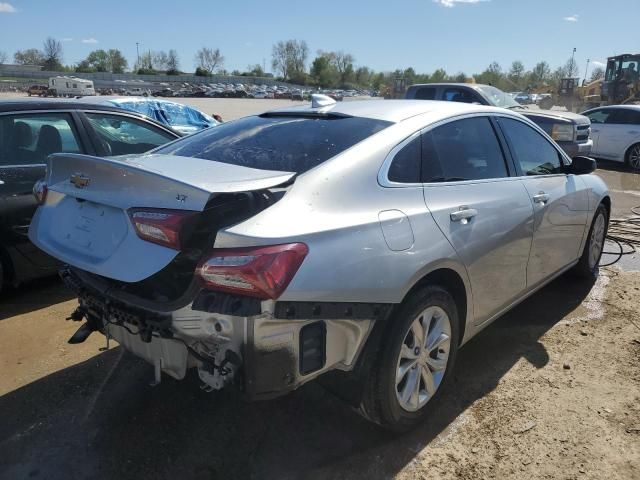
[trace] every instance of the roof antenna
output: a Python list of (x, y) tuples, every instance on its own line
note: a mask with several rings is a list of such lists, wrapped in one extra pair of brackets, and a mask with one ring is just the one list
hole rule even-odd
[(332, 98), (326, 95), (320, 94), (312, 94), (311, 97), (312, 103), (311, 107), (316, 108), (327, 107), (336, 104), (336, 101)]

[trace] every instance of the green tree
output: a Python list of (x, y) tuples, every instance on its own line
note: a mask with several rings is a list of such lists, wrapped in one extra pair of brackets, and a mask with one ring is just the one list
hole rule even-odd
[(433, 72), (433, 73), (430, 77), (431, 82), (435, 83), (438, 82), (444, 82), (448, 80), (448, 78), (447, 74), (445, 70), (440, 68)]
[(341, 86), (353, 80), (354, 78), (354, 71), (353, 64), (355, 60), (354, 56), (348, 53), (346, 53), (339, 51), (335, 52), (334, 63), (335, 67), (338, 72), (340, 76), (340, 80)]
[(128, 67), (128, 63), (126, 59), (120, 50), (116, 49), (109, 49), (107, 54), (109, 61), (109, 70), (113, 73), (119, 74), (124, 72)]
[(49, 36), (43, 43), (43, 58), (44, 56), (43, 69), (51, 71), (58, 71), (63, 69), (62, 62), (62, 55), (63, 51), (61, 42)]
[(293, 40), (280, 41), (273, 45), (272, 50), (272, 66), (275, 71), (281, 74), (282, 79), (286, 81), (294, 77), (299, 78), (303, 77), (306, 69), (306, 63), (308, 55), (308, 47), (305, 41)]
[(90, 52), (86, 59), (87, 64), (95, 70), (93, 71), (102, 72), (109, 72), (109, 58), (107, 52), (104, 50), (101, 49)]
[(371, 82), (374, 72), (365, 66), (361, 66), (356, 69), (355, 75), (355, 79), (356, 83), (360, 86), (370, 86)]
[(551, 75), (551, 71), (549, 66), (546, 61), (541, 61), (536, 64), (531, 73), (530, 77), (531, 81), (535, 86), (539, 86), (544, 84), (549, 81)]
[(207, 70), (210, 74), (215, 73), (216, 69), (222, 69), (224, 64), (225, 59), (221, 52), (218, 48), (214, 49), (206, 47), (202, 47), (196, 54), (196, 61), (198, 65), (202, 70)]
[(32, 49), (19, 50), (14, 53), (14, 59), (15, 63), (22, 65), (38, 65), (42, 66), (45, 60), (44, 55), (41, 51), (35, 48), (30, 48)]
[(205, 77), (213, 75), (209, 71), (201, 67), (197, 67), (195, 71), (195, 75), (198, 76), (205, 76)]
[(523, 84), (525, 72), (524, 64), (521, 61), (517, 60), (511, 63), (512, 64), (508, 74), (508, 78), (512, 83), (512, 85), (518, 89), (522, 89), (524, 85)]
[(454, 76), (450, 78), (455, 82), (459, 83), (463, 83), (467, 82), (467, 77), (465, 73), (463, 72), (458, 72), (458, 73), (454, 75)]
[(321, 51), (319, 51), (317, 56), (311, 64), (310, 75), (314, 83), (315, 84), (322, 87), (333, 87), (337, 85), (338, 79), (338, 73), (333, 64), (331, 55)]
[(248, 65), (246, 74), (247, 76), (264, 77), (265, 73), (261, 65), (259, 64), (256, 64), (252, 65)]
[(564, 70), (565, 77), (569, 78), (570, 77), (577, 77), (579, 73), (579, 66), (578, 64), (573, 57), (568, 59), (564, 66), (563, 70)]
[(181, 73), (179, 69), (180, 65), (179, 57), (177, 51), (174, 49), (169, 49), (167, 56), (166, 68), (166, 73), (171, 75), (175, 74), (179, 74)]

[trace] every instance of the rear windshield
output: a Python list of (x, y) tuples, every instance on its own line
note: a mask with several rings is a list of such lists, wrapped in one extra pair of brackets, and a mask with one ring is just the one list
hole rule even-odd
[(193, 157), (258, 169), (302, 173), (320, 164), (370, 136), (389, 126), (391, 122), (373, 119), (348, 117), (327, 117), (251, 116), (209, 129), (157, 149), (152, 153), (157, 153)]

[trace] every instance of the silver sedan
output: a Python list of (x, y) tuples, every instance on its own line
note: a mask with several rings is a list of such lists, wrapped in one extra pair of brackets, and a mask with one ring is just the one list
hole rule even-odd
[(233, 384), (253, 400), (281, 395), (328, 372), (351, 378), (359, 411), (374, 422), (395, 430), (409, 429), (428, 413), (428, 405), (451, 375), (459, 347), (509, 309), (569, 269), (588, 276), (596, 275), (612, 205), (605, 183), (592, 173), (596, 162), (583, 156), (571, 159), (536, 125), (517, 113), (498, 108), (449, 102), (409, 101), (334, 102), (317, 96), (310, 107), (295, 107), (240, 119), (177, 141), (145, 155), (111, 159), (65, 154), (50, 158), (47, 179), (35, 188), (41, 205), (30, 227), (30, 237), (37, 246), (69, 265), (62, 273), (68, 286), (77, 292), (80, 303), (72, 318), (86, 321), (70, 341), (81, 342), (96, 329), (154, 365), (156, 381), (165, 373), (181, 380), (190, 368), (196, 369), (205, 388), (214, 391)]

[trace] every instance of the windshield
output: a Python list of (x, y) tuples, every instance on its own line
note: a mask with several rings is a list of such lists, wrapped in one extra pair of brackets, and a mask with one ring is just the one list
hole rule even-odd
[(517, 107), (522, 106), (517, 102), (515, 101), (513, 97), (495, 87), (486, 85), (476, 86), (477, 89), (481, 91), (490, 103), (494, 106), (506, 108)]
[(258, 169), (302, 173), (320, 164), (388, 126), (391, 122), (366, 118), (348, 117), (303, 117), (281, 116), (251, 116), (204, 131), (155, 150), (154, 153), (193, 157)]

